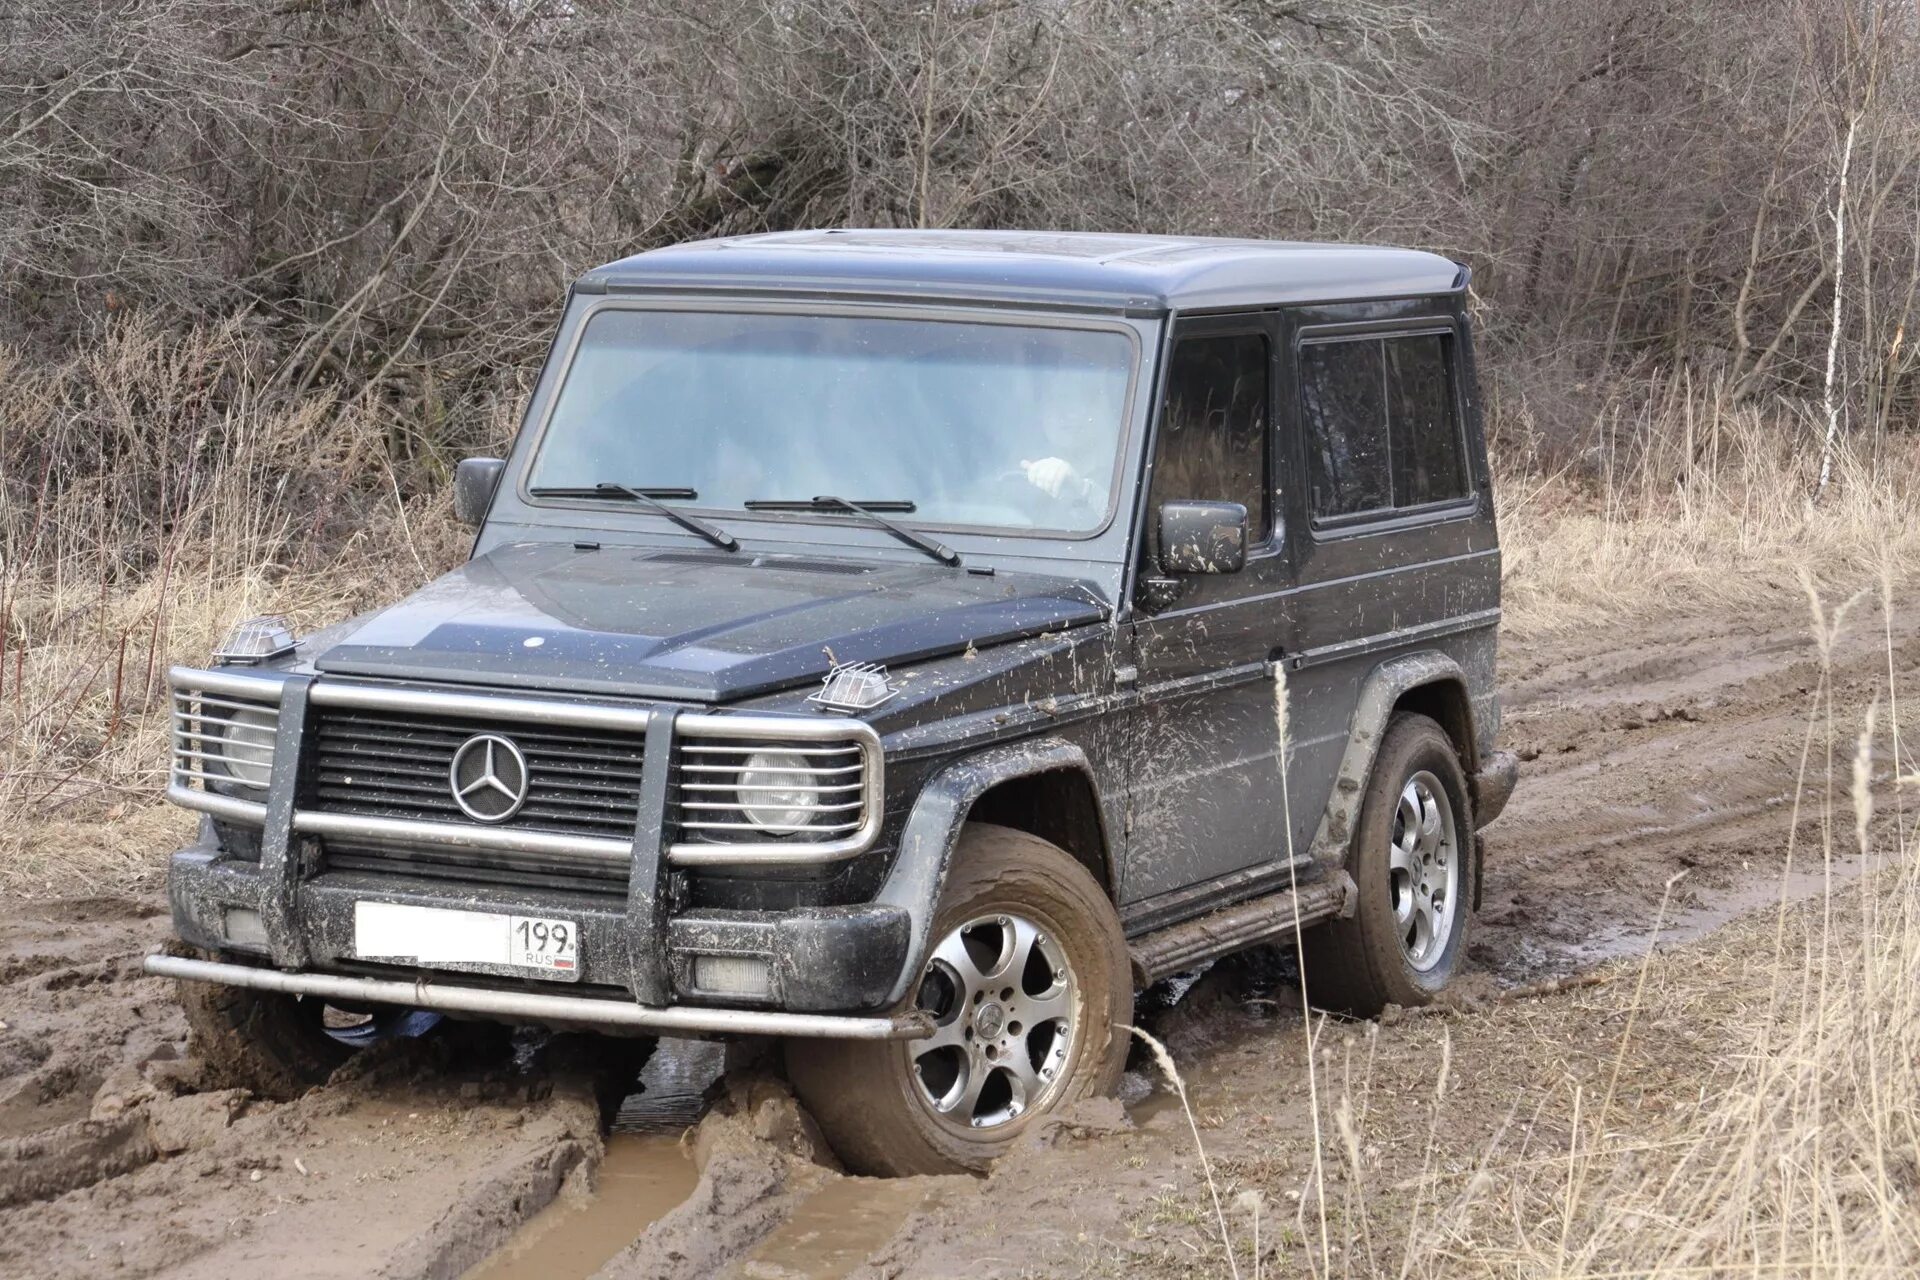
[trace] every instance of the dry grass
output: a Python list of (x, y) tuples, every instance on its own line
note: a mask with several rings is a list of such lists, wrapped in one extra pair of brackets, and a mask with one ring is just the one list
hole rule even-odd
[(1817, 478), (1821, 429), (1812, 406), (1779, 401), (1732, 403), (1716, 388), (1664, 377), (1635, 387), (1632, 400), (1615, 401), (1594, 424), (1591, 447), (1574, 464), (1547, 471), (1538, 466), (1524, 410), (1499, 425), (1496, 493), (1501, 525), (1507, 622), (1519, 634), (1591, 624), (1596, 617), (1643, 616), (1657, 612), (1749, 607), (1769, 596), (1797, 597), (1802, 573), (1829, 589), (1875, 579), (1882, 566), (1920, 565), (1920, 436), (1892, 436), (1838, 453), (1835, 479), (1818, 505), (1809, 500)]
[[(1482, 1154), (1481, 1168), (1439, 1201), (1409, 1237), (1408, 1275), (1909, 1276), (1920, 1270), (1920, 986), (1920, 832), (1899, 813), (1876, 813), (1871, 779), (1893, 759), (1908, 759), (1884, 691), (1865, 707), (1840, 705), (1825, 678), (1810, 696), (1802, 803), (1825, 812), (1820, 847), (1792, 849), (1793, 860), (1828, 870), (1828, 889), (1810, 902), (1781, 906), (1698, 947), (1649, 957), (1613, 989), (1598, 1023), (1619, 1029), (1598, 1071), (1564, 1073), (1550, 1096), (1519, 1100), (1517, 1115), (1533, 1107), (1561, 1116), (1560, 1141), (1531, 1148), (1532, 1126), (1520, 1125)], [(1832, 878), (1834, 862), (1857, 848), (1889, 864), (1852, 884)], [(1816, 633), (1873, 623), (1863, 606), (1848, 620), (1836, 609), (1816, 610)], [(1884, 615), (1899, 606), (1889, 577), (1877, 594)], [(1692, 1050), (1670, 1053), (1674, 1027)]]
[[(1778, 828), (1788, 847), (1778, 904), (1686, 947), (1647, 950), (1644, 956), (1487, 1011), (1418, 1019), (1388, 1034), (1368, 1023), (1323, 1060), (1324, 1157), (1299, 1174), (1288, 1158), (1216, 1158), (1209, 1171), (1229, 1198), (1243, 1185), (1296, 1202), (1292, 1248), (1268, 1246), (1270, 1273), (1322, 1277), (1906, 1277), (1920, 1274), (1920, 931), (1920, 824), (1912, 811), (1916, 774), (1895, 687), (1838, 689), (1827, 665), (1809, 694), (1796, 804)], [(1905, 603), (1890, 573), (1874, 587), (1836, 602), (1815, 600), (1810, 626), (1824, 656), (1843, 628), (1890, 636)], [(1799, 902), (1788, 898), (1795, 868), (1825, 871), (1825, 890)], [(1332, 1254), (1311, 1242), (1316, 1210), (1334, 1219)], [(1181, 1273), (1228, 1274), (1226, 1260), (1211, 1251)], [(1249, 1270), (1251, 1239), (1236, 1233), (1237, 1270)], [(1854, 880), (1843, 867), (1859, 852), (1875, 870)]]
[(154, 800), (164, 783), (167, 732), (165, 670), (170, 663), (199, 660), (234, 620), (258, 613), (284, 613), (304, 628), (316, 626), (401, 595), (465, 548), (442, 493), (403, 504), (388, 461), (392, 424), (377, 409), (314, 398), (292, 404), (273, 394), (259, 352), (233, 327), (170, 338), (128, 326), (59, 366), (33, 366), (0, 349), (0, 887), (57, 892), (154, 873), (158, 857), (190, 823)]
[[(1875, 765), (1908, 760), (1899, 725), (1876, 698), (1863, 707), (1841, 705), (1828, 675), (1809, 698), (1799, 802), (1824, 810), (1819, 848), (1789, 848), (1789, 861), (1825, 867), (1829, 885), (1809, 903), (1781, 908), (1697, 952), (1641, 963), (1602, 1093), (1575, 1107), (1570, 1146), (1561, 1160), (1511, 1165), (1501, 1159), (1434, 1214), (1424, 1236), (1432, 1271), (1550, 1274), (1752, 1274), (1908, 1276), (1920, 1269), (1920, 985), (1920, 835), (1900, 812), (1876, 822)], [(1622, 1106), (1622, 1070), (1636, 1053), (1636, 1023), (1688, 1018), (1709, 1019), (1731, 1050), (1697, 1081), (1697, 1095), (1664, 1113)], [(1841, 627), (1865, 625), (1859, 596), (1835, 609), (1814, 604), (1813, 629), (1824, 653)], [(1849, 885), (1834, 880), (1834, 862), (1852, 851), (1892, 864)], [(1900, 598), (1890, 573), (1880, 579), (1880, 612), (1888, 624)]]

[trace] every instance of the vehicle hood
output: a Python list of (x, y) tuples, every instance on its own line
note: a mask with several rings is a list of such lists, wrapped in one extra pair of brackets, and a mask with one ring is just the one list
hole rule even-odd
[(620, 547), (582, 550), (565, 543), (506, 545), (474, 559), (399, 603), (330, 634), (311, 660), (320, 673), (727, 702), (819, 680), (835, 660), (899, 664), (1100, 621), (1109, 611), (1090, 584), (1070, 578), (1028, 573), (977, 574), (940, 565)]

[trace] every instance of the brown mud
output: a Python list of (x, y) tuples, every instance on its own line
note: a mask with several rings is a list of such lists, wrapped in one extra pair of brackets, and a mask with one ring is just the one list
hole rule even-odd
[[(606, 1134), (592, 1081), (579, 1071), (446, 1062), (421, 1043), (381, 1051), (296, 1101), (277, 1105), (201, 1079), (169, 983), (141, 975), (138, 962), (168, 934), (158, 895), (0, 902), (0, 1276), (709, 1276), (770, 1277), (1102, 1274), (1181, 1267), (1205, 1250), (1213, 1218), (1185, 1110), (1139, 1054), (1120, 1100), (1097, 1100), (1041, 1125), (990, 1177), (872, 1181), (845, 1177), (778, 1079), (740, 1054), (725, 1074), (717, 1047), (669, 1041)], [(1454, 1018), (1390, 1017), (1377, 1024), (1327, 1024), (1315, 1046), (1333, 1080), (1390, 1078), (1423, 1090), (1441, 1036), (1466, 1088), (1465, 1136), (1496, 1127), (1529, 1068), (1503, 1046), (1516, 1033), (1565, 1035), (1574, 1062), (1593, 996), (1502, 1001), (1500, 993), (1645, 951), (1657, 918), (1663, 938), (1680, 943), (1861, 869), (1853, 859), (1826, 856), (1822, 810), (1795, 797), (1821, 665), (1799, 602), (1768, 618), (1688, 618), (1507, 643), (1503, 743), (1523, 756), (1523, 778), (1507, 815), (1488, 832), (1484, 902)], [(1315, 1244), (1306, 1178), (1314, 1154), (1304, 1023), (1290, 960), (1263, 953), (1219, 964), (1178, 1001), (1144, 1000), (1139, 1017), (1181, 1063), (1216, 1176), (1261, 1191), (1277, 1259)], [(1834, 652), (1836, 715), (1847, 724), (1888, 683), (1889, 649), (1877, 612), (1864, 606)], [(1920, 632), (1895, 624), (1890, 655), (1898, 693), (1919, 698)], [(1806, 775), (1816, 792), (1850, 766), (1816, 742)], [(1350, 1194), (1335, 1172), (1326, 1195)]]

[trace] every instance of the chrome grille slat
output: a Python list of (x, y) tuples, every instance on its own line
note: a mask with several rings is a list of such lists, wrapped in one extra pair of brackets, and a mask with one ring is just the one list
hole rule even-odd
[(204, 785), (210, 781), (232, 786), (237, 786), (264, 794), (267, 789), (264, 785), (226, 777), (222, 775), (211, 775), (201, 771), (178, 767), (172, 770), (172, 777), (177, 780), (197, 781)]
[(175, 711), (182, 714), (197, 715), (201, 713), (183, 711), (182, 695), (187, 702), (203, 707), (213, 707), (229, 710), (247, 710), (274, 709), (272, 704), (262, 701), (258, 702), (218, 696), (195, 690), (190, 695), (183, 690), (176, 690)]
[[(704, 801), (682, 801), (680, 807), (685, 810), (720, 811), (740, 813), (746, 806), (736, 803), (731, 803)], [(864, 807), (863, 802), (858, 800), (848, 803), (814, 805), (811, 810), (816, 813), (827, 813), (855, 811)]]
[(342, 780), (367, 777), (410, 777), (437, 783), (440, 790), (444, 790), (448, 782), (448, 766), (428, 759), (392, 760), (339, 753), (328, 753), (322, 757), (318, 767), (322, 772), (341, 775)]
[[(280, 681), (267, 678), (176, 668), (169, 671), (171, 690), (170, 759), (168, 797), (180, 805), (238, 822), (264, 825), (268, 782), (238, 776), (231, 766), (272, 773), (281, 693)], [(267, 718), (264, 724), (239, 718), (243, 711)]]
[(681, 783), (681, 790), (687, 792), (709, 792), (728, 793), (751, 792), (800, 792), (811, 794), (842, 793), (861, 789), (859, 783), (838, 784), (829, 786), (785, 786), (773, 784), (729, 784), (707, 783)]
[(252, 727), (241, 721), (233, 719), (183, 711), (177, 709), (173, 712), (175, 721), (173, 732), (177, 735), (196, 736), (205, 730), (197, 727), (184, 727), (190, 722), (192, 726), (215, 725), (226, 727)]
[(328, 771), (317, 779), (316, 790), (323, 795), (331, 793), (345, 799), (363, 793), (381, 792), (410, 793), (437, 796), (446, 791), (446, 783), (410, 782), (391, 777), (384, 778), (377, 786), (355, 781), (351, 776)]
[[(715, 715), (680, 717), (670, 792), (672, 818), (681, 838), (670, 846), (671, 860), (683, 865), (745, 863), (774, 865), (824, 862), (850, 856), (871, 845), (878, 832), (881, 800), (879, 743), (871, 727), (859, 721), (810, 719), (778, 723), (792, 735), (777, 731), (772, 717), (757, 724)], [(808, 796), (811, 821), (798, 831), (786, 832), (758, 825), (747, 816), (755, 798), (776, 793)], [(780, 769), (786, 782), (741, 783), (740, 777), (751, 756), (762, 752), (783, 755), (796, 767)]]
[[(739, 763), (724, 765), (700, 764), (683, 764), (676, 767), (682, 772), (735, 774), (739, 771)], [(809, 768), (790, 770), (797, 773), (803, 772), (813, 776), (822, 776), (832, 774), (860, 773), (864, 770), (864, 765), (854, 765), (819, 768)], [(747, 753), (738, 753), (744, 757)]]
[[(698, 831), (753, 831), (757, 838), (754, 844), (774, 844), (765, 827), (746, 821), (685, 821), (679, 825)], [(838, 833), (842, 831), (856, 831), (861, 824), (854, 821), (841, 821), (841, 823), (823, 823), (817, 827), (808, 827), (808, 831), (817, 831), (821, 833)], [(806, 848), (806, 844), (798, 841), (782, 841), (779, 848)], [(738, 844), (722, 844), (721, 848), (737, 848)]]
[[(637, 791), (639, 780), (637, 774), (628, 785), (603, 784), (591, 778), (566, 778), (546, 777), (541, 780), (541, 789), (567, 793), (578, 803), (594, 803), (589, 797), (607, 797), (602, 803), (629, 804)], [(438, 795), (446, 793), (448, 786), (446, 771), (427, 767), (417, 770), (403, 770), (387, 767), (381, 771), (382, 787)], [(316, 781), (322, 787), (332, 785), (344, 789), (368, 785), (364, 780), (364, 771), (330, 767), (317, 775)], [(418, 779), (400, 786), (394, 779)]]
[[(534, 823), (523, 829), (532, 832), (547, 832), (551, 826), (564, 825), (568, 834), (585, 834), (604, 839), (617, 839), (624, 843), (630, 842), (635, 823), (632, 817), (609, 814), (586, 814), (549, 812), (538, 806), (528, 805), (523, 812), (543, 821)], [(445, 822), (445, 814), (441, 811), (395, 801), (380, 804), (381, 812), (374, 816), (424, 822)], [(495, 832), (501, 828), (475, 828)]]
[(825, 748), (808, 747), (776, 741), (769, 741), (746, 746), (718, 746), (695, 744), (687, 744), (680, 746), (679, 750), (685, 753), (699, 754), (704, 753), (749, 754), (759, 750), (776, 751), (791, 755), (841, 755), (858, 754), (860, 749), (856, 746)]
[[(317, 735), (316, 744), (351, 751), (354, 755), (381, 756), (399, 759), (441, 754), (449, 756), (474, 732), (484, 732), (480, 727), (466, 733), (430, 736), (403, 737), (379, 733), (357, 734), (330, 726)], [(560, 764), (579, 762), (599, 762), (638, 768), (641, 753), (637, 746), (632, 750), (597, 750), (590, 746), (567, 747), (559, 743), (545, 744), (523, 741), (517, 731), (511, 734), (529, 760), (537, 758)]]

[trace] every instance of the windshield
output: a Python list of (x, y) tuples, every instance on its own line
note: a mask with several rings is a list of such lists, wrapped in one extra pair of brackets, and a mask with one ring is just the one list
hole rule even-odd
[(590, 317), (527, 479), (529, 489), (588, 489), (603, 483), (696, 491), (688, 506), (740, 510), (751, 501), (798, 500), (830, 495), (860, 503), (887, 503), (907, 525), (976, 525), (1084, 534), (1104, 525), (1116, 473), (1135, 349), (1129, 335), (1117, 330), (877, 317), (695, 312), (610, 308)]

